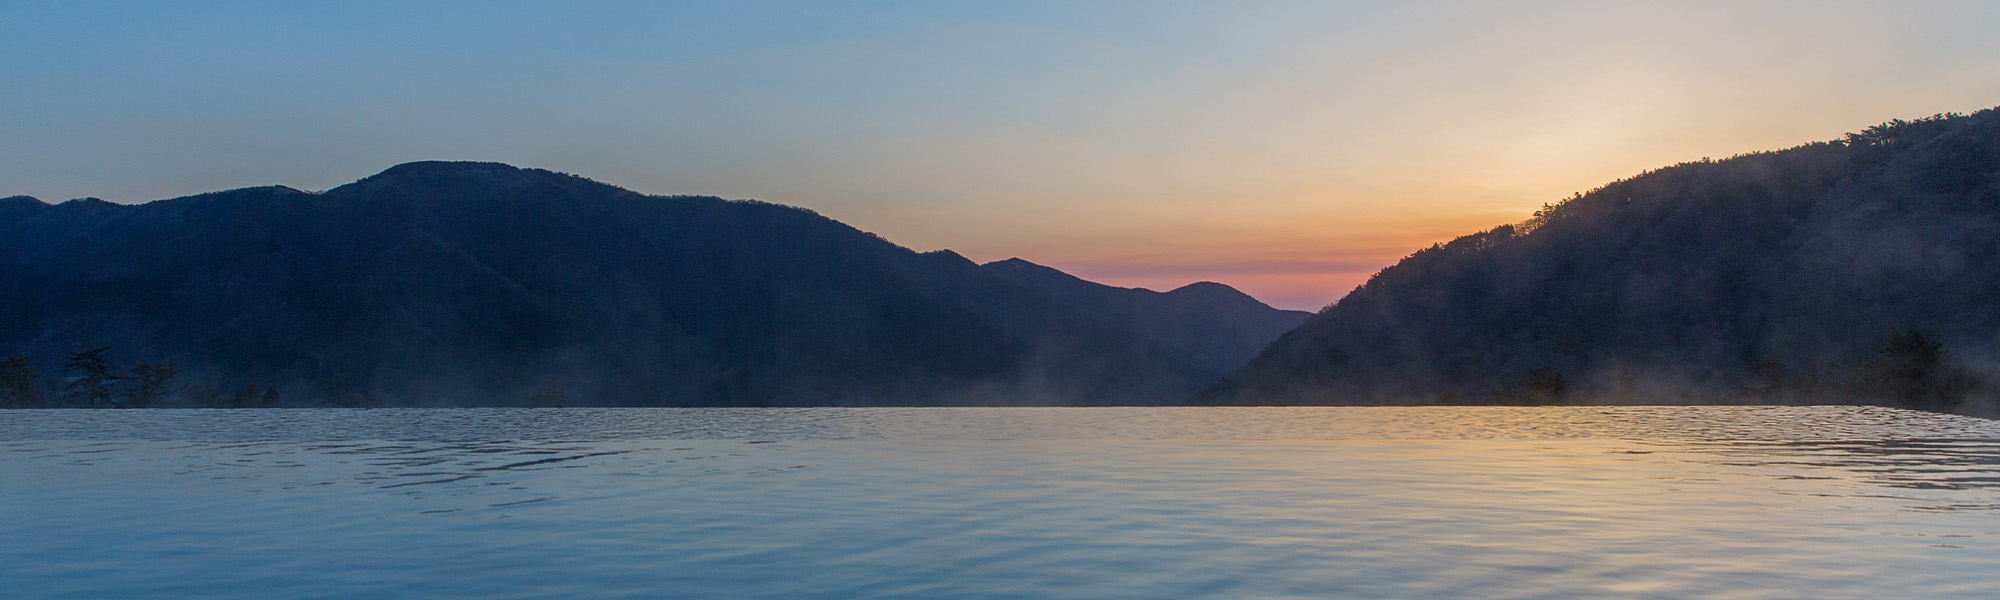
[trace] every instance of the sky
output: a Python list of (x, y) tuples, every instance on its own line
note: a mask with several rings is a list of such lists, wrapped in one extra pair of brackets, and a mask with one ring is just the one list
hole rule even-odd
[(718, 195), (806, 207), (916, 250), (952, 249), (980, 262), (1019, 257), (1108, 284), (1165, 290), (1196, 281), (1220, 281), (1282, 308), (1319, 309), (1416, 249), (1529, 216), (1537, 207), (1655, 167), (1821, 141), (1888, 120), (2000, 106), (2000, 2), (1479, 2), (865, 1), (591, 2), (113, 2), (0, 0), (0, 192), (56, 200), (90, 196), (127, 204), (261, 184), (325, 190), (412, 160), (482, 160), (575, 173), (645, 193)]

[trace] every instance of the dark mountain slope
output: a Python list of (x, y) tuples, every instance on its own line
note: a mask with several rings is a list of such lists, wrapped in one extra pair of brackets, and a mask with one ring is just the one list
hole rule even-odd
[[(919, 254), (800, 208), (704, 197), (652, 197), (558, 173), (486, 163), (412, 163), (317, 195), (283, 187), (251, 188), (131, 206), (83, 200), (20, 210), (21, 217), (0, 224), (0, 283), (13, 292), (0, 303), (0, 352), (21, 352), (50, 368), (68, 353), (104, 345), (129, 362), (171, 361), (191, 379), (280, 385), (294, 405), (366, 390), (412, 404), (513, 404), (557, 381), (577, 403), (660, 405), (1007, 404), (1181, 403), (1276, 336), (1275, 328), (1233, 332), (1196, 347), (1157, 340), (1133, 314), (1185, 307), (1180, 296), (1081, 284), (1132, 296), (1129, 305), (1072, 303), (1032, 282), (1007, 279), (949, 252)], [(1197, 307), (1214, 321), (1283, 319), (1286, 313), (1252, 302)]]
[(11, 224), (34, 216), (49, 208), (49, 205), (29, 196), (13, 196), (0, 199), (0, 229)]
[(1247, 404), (1425, 402), (1447, 397), (1478, 402), (1536, 372), (1566, 379), (1573, 394), (1603, 401), (1739, 395), (1748, 387), (1867, 361), (1894, 331), (1922, 331), (1963, 363), (1991, 365), (2000, 360), (2000, 110), (1894, 122), (1836, 141), (1712, 162), (1688, 163), (1650, 172), (1548, 207), (1529, 222), (1474, 234), (1415, 253), (1282, 338), (1204, 397), (1206, 402)]
[(1135, 333), (1137, 339), (1165, 349), (1186, 369), (1219, 379), (1252, 357), (1270, 341), (1306, 320), (1310, 312), (1264, 310), (1264, 303), (1225, 285), (1208, 282), (1194, 283), (1162, 294), (1142, 289), (1117, 288), (1090, 282), (1050, 268), (1016, 258), (985, 264), (984, 268), (1003, 278), (1038, 291), (1042, 297), (1073, 314), (1107, 317), (1121, 320), (1114, 324)]

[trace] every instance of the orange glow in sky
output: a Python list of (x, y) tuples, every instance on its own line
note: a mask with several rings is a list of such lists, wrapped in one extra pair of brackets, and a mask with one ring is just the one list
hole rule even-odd
[(326, 189), (410, 160), (487, 160), (575, 173), (650, 194), (713, 194), (807, 207), (917, 250), (952, 249), (981, 262), (1017, 256), (1109, 284), (1164, 290), (1200, 280), (1225, 282), (1282, 308), (1318, 309), (1415, 249), (1528, 216), (1542, 204), (1659, 166), (1822, 141), (1887, 120), (2000, 105), (2000, 4), (1989, 2), (1685, 2), (1633, 5), (1592, 2), (1054, 2), (865, 4), (604, 2), (585, 12), (560, 2), (480, 11), (359, 0), (307, 10), (254, 10), (203, 2), (107, 7), (62, 3), (9, 9), (0, 24), (0, 191), (57, 201), (82, 196), (137, 202), (260, 184)]

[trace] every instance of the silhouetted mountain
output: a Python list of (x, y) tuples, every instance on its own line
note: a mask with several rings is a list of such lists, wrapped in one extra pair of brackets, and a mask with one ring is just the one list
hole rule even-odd
[(1305, 320), (1309, 312), (1271, 310), (1261, 302), (1229, 286), (1210, 282), (1194, 283), (1162, 294), (1142, 289), (1116, 288), (1090, 282), (1048, 267), (1015, 258), (984, 265), (990, 272), (1035, 291), (1043, 298), (1056, 304), (1064, 314), (1113, 320), (1112, 325), (1134, 332), (1136, 342), (1158, 347), (1189, 372), (1217, 380), (1258, 353), (1268, 343)]
[[(678, 405), (1049, 404), (1181, 403), (1214, 382), (1307, 314), (1270, 308), (1223, 286), (1203, 283), (1165, 294), (1101, 286), (1015, 260), (982, 267), (948, 251), (917, 253), (803, 209), (753, 201), (647, 196), (566, 174), (487, 163), (409, 163), (319, 194), (279, 186), (235, 190), (129, 206), (85, 199), (50, 205), (20, 196), (0, 204), (0, 353), (24, 353), (52, 374), (67, 354), (108, 345), (107, 357), (122, 364), (172, 362), (185, 380), (211, 379), (231, 388), (253, 383), (280, 386), (287, 404), (299, 405), (361, 392), (407, 404), (519, 404), (556, 399), (581, 404)], [(1213, 323), (1198, 337), (1177, 331), (1183, 323)]]
[(1899, 373), (1923, 389), (1962, 389), (1942, 366), (1916, 375), (1897, 364), (1949, 365), (1944, 356), (1979, 367), (2000, 363), (2000, 110), (1887, 123), (1836, 141), (1659, 169), (1550, 206), (1522, 225), (1503, 226), (1417, 251), (1286, 335), (1204, 397), (1205, 402), (1243, 404), (1313, 404), (1526, 401), (1694, 401), (1739, 398), (1842, 379), (1841, 371), (1867, 367)]

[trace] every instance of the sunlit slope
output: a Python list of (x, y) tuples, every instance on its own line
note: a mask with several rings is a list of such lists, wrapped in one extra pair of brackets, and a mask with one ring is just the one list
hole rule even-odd
[[(84, 200), (51, 205), (20, 197), (0, 200), (0, 354), (25, 353), (54, 376), (68, 353), (109, 345), (114, 367), (162, 360), (180, 365), (184, 381), (278, 385), (294, 406), (363, 391), (406, 404), (518, 404), (554, 385), (576, 404), (705, 405), (1033, 404), (1181, 403), (1212, 384), (1306, 314), (1275, 310), (1238, 293), (1225, 302), (1191, 302), (1188, 294), (1126, 290), (1077, 281), (1085, 295), (1119, 295), (1124, 304), (1078, 303), (1034, 283), (1004, 276), (949, 252), (918, 253), (801, 208), (707, 197), (650, 197), (570, 175), (489, 163), (411, 163), (320, 194), (279, 187), (243, 189), (131, 206)], [(1133, 318), (1178, 308), (1191, 320), (1261, 319), (1265, 327), (1237, 329), (1193, 348), (1159, 338), (1150, 329), (1178, 324)]]
[(1893, 333), (1915, 331), (1936, 342), (1960, 364), (1989, 368), (2000, 356), (2000, 110), (1890, 123), (1838, 140), (1714, 161), (1679, 164), (1622, 180), (1547, 208), (1528, 222), (1474, 234), (1416, 252), (1282, 338), (1203, 397), (1222, 404), (1306, 404), (1480, 402), (1560, 378), (1570, 399), (1665, 401), (1723, 399), (1787, 382), (1838, 380), (1841, 370), (1869, 363)]

